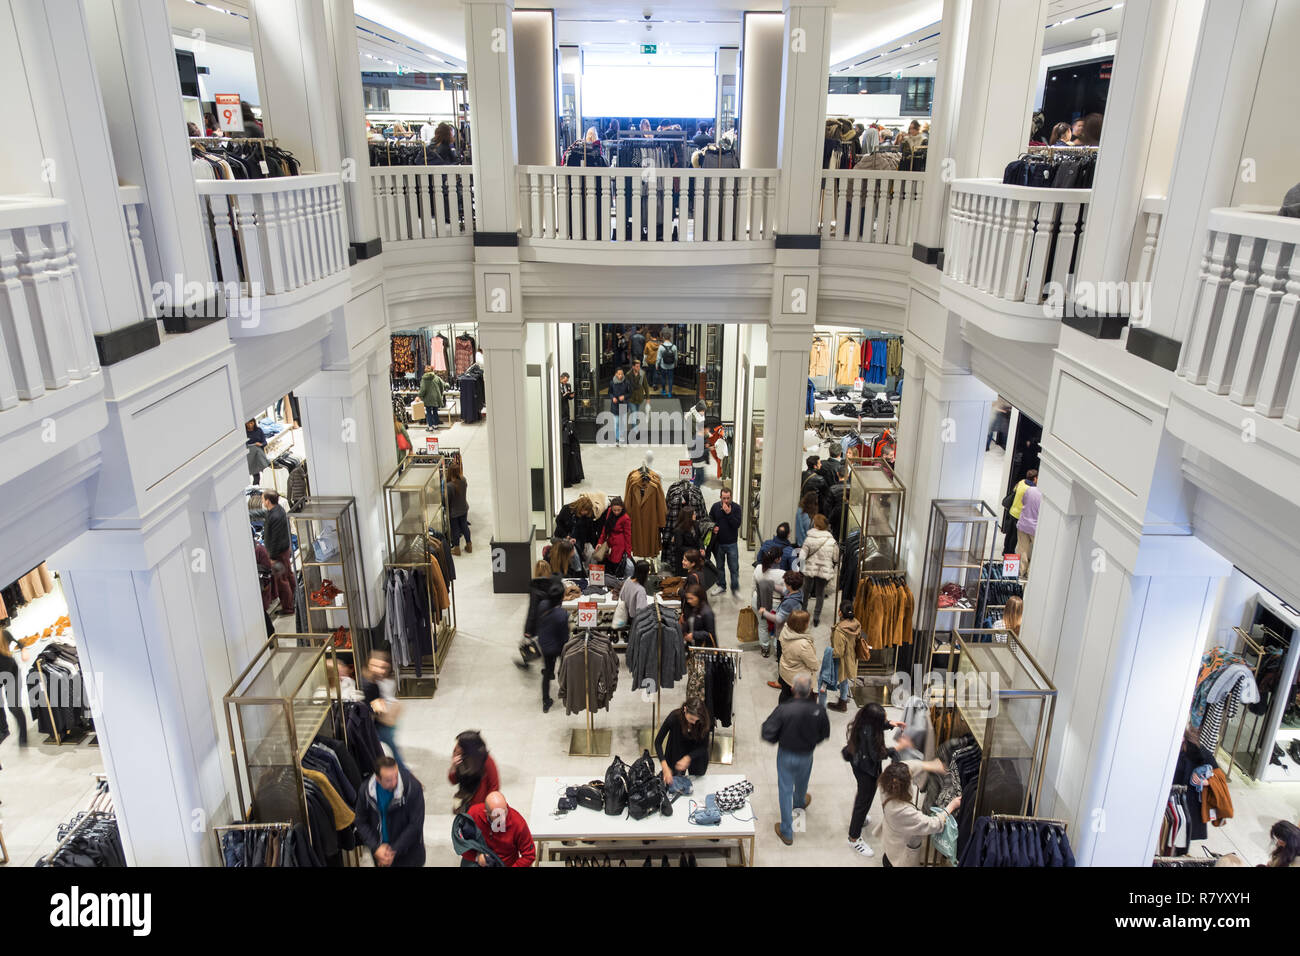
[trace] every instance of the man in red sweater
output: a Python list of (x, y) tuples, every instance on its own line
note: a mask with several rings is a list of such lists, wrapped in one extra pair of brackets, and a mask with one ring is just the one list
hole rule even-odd
[[(495, 791), (488, 794), (484, 802), (470, 807), (467, 813), (473, 820), (489, 847), (506, 867), (531, 867), (535, 860), (535, 850), (530, 830), (522, 815), (509, 806), (502, 792)], [(486, 862), (483, 854), (476, 854), (471, 851), (463, 855), (465, 860), (483, 866)]]

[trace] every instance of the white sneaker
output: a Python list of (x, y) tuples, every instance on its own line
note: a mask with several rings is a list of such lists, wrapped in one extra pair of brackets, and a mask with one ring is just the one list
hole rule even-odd
[(862, 838), (855, 841), (850, 841), (850, 847), (858, 853), (866, 857), (874, 857), (874, 852), (871, 848)]
[(709, 594), (712, 596), (721, 596), (725, 594), (725, 589), (718, 585), (716, 585), (710, 589)]

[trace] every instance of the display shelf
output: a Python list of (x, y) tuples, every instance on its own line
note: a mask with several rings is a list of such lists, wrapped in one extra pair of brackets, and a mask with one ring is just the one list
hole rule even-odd
[[(941, 499), (932, 501), (920, 592), (917, 598), (918, 615), (914, 661), (923, 662), (927, 671), (931, 669), (934, 655), (943, 653), (937, 647), (936, 632), (948, 629), (939, 627), (939, 621), (959, 621), (969, 614), (976, 614), (982, 604), (985, 591), (993, 579), (985, 576), (985, 563), (991, 561), (996, 543), (998, 517), (985, 502), (973, 499)], [(940, 607), (938, 598), (941, 588), (957, 584), (970, 606)]]
[[(332, 634), (341, 626), (348, 632), (349, 648), (357, 661), (369, 656), (368, 626), (369, 622), (368, 596), (361, 584), (366, 578), (359, 545), (360, 537), (355, 499), (351, 497), (311, 496), (306, 499), (301, 509), (287, 513), (297, 545), (294, 557), (296, 566), (301, 572), (301, 582), (308, 632), (317, 635)], [(311, 596), (321, 589), (326, 580), (331, 581), (343, 597), (343, 604), (318, 605)]]

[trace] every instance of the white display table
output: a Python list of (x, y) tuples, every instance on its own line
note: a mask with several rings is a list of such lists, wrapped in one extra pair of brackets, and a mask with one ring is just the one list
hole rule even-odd
[(625, 813), (616, 817), (581, 807), (559, 816), (555, 815), (557, 803), (567, 787), (588, 784), (592, 777), (576, 776), (542, 777), (536, 778), (529, 824), (535, 844), (537, 864), (545, 860), (545, 844), (563, 841), (587, 841), (606, 848), (643, 849), (649, 852), (679, 851), (692, 848), (714, 848), (718, 842), (737, 845), (741, 866), (752, 866), (754, 861), (755, 822), (750, 801), (735, 815), (723, 813), (720, 826), (696, 826), (688, 821), (691, 800), (703, 808), (705, 795), (746, 779), (741, 774), (708, 774), (693, 780), (693, 793), (677, 798), (671, 818), (656, 813), (635, 821)]

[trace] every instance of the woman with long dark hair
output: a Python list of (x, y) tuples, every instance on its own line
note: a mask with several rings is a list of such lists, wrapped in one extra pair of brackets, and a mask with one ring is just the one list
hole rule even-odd
[(683, 557), (689, 550), (700, 550), (700, 540), (697, 528), (697, 517), (693, 507), (688, 506), (682, 508), (672, 531), (670, 565), (676, 573), (684, 574)]
[(957, 796), (937, 815), (931, 816), (915, 805), (911, 770), (900, 761), (888, 765), (879, 776), (878, 785), (882, 798), (881, 810), (883, 819), (880, 828), (884, 849), (882, 865), (886, 867), (916, 867), (922, 865), (924, 847), (926, 838), (944, 829), (947, 820), (960, 807), (961, 797)]
[(697, 700), (688, 699), (683, 705), (666, 716), (655, 738), (655, 750), (665, 784), (671, 786), (674, 776), (688, 773), (693, 776), (702, 776), (707, 772), (709, 757), (712, 719), (703, 703)]
[(467, 482), (464, 476), (461, 460), (457, 456), (449, 459), (446, 467), (445, 478), (448, 512), (450, 520), (451, 554), (460, 556), (460, 538), (464, 536), (466, 552), (472, 553), (472, 544), (468, 519)]
[(862, 829), (869, 821), (869, 812), (875, 797), (879, 777), (886, 754), (884, 731), (888, 722), (886, 713), (880, 704), (872, 702), (859, 709), (847, 728), (847, 741), (842, 754), (849, 763), (857, 783), (857, 788), (849, 824), (848, 837), (851, 848), (860, 854), (869, 857), (875, 854), (862, 836)]
[(1288, 821), (1279, 820), (1271, 827), (1270, 836), (1274, 843), (1274, 847), (1269, 858), (1268, 867), (1300, 867), (1300, 828)]
[(501, 788), (497, 768), (480, 733), (476, 731), (466, 731), (458, 734), (448, 775), (449, 782), (458, 785), (454, 798), (456, 813), (464, 813), (472, 806), (484, 802), (488, 794)]
[(623, 565), (631, 556), (632, 541), (630, 516), (626, 514), (623, 498), (615, 496), (610, 499), (601, 521), (602, 528), (597, 543), (597, 549), (602, 545), (608, 545), (608, 551), (603, 561), (593, 560), (593, 563), (602, 563), (610, 573), (623, 573)]
[(682, 632), (686, 643), (694, 646), (717, 647), (715, 616), (708, 602), (706, 590), (699, 584), (691, 584), (686, 587), (681, 613)]

